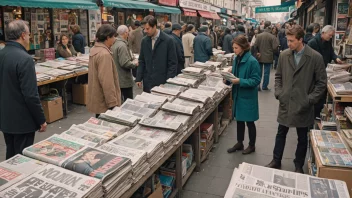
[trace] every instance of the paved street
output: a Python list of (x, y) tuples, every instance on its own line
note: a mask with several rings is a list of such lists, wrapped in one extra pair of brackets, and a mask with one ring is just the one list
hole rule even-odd
[[(236, 142), (236, 122), (232, 122), (220, 138), (219, 142), (212, 151), (208, 160), (203, 163), (201, 167), (201, 172), (193, 174), (184, 187), (183, 198), (205, 198), (220, 197), (224, 196), (230, 180), (233, 171), (240, 163), (245, 162), (261, 165), (265, 165), (271, 161), (273, 148), (278, 124), (276, 120), (278, 104), (273, 95), (273, 90), (259, 92), (260, 120), (256, 122), (257, 130), (257, 135), (256, 152), (252, 154), (245, 156), (240, 152), (231, 154), (227, 154), (227, 149), (233, 146)], [(84, 122), (94, 115), (87, 112), (85, 106), (73, 105), (69, 105), (69, 111), (68, 118), (56, 122), (49, 125), (46, 133), (37, 133), (35, 142), (42, 140), (56, 133), (60, 133), (66, 130), (73, 124), (79, 124)], [(291, 129), (288, 135), (282, 166), (284, 170), (294, 171), (293, 160), (297, 141), (295, 129)], [(5, 160), (5, 145), (2, 133), (0, 133), (0, 161)], [(274, 71), (272, 71), (269, 87), (273, 89), (274, 83)], [(248, 135), (246, 131), (245, 146), (248, 146)], [(136, 94), (142, 91), (138, 89), (134, 91)], [(307, 171), (305, 166), (305, 173)]]

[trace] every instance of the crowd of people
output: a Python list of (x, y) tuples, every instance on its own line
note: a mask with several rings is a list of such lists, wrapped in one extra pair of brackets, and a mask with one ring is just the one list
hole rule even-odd
[[(104, 24), (97, 30), (96, 41), (89, 54), (88, 95), (87, 109), (98, 116), (106, 111), (122, 104), (125, 99), (133, 98), (133, 88), (135, 84), (146, 92), (150, 92), (153, 87), (166, 83), (167, 79), (172, 78), (179, 74), (183, 68), (196, 61), (205, 62), (209, 60), (213, 54), (213, 48), (221, 49), (226, 53), (232, 53), (236, 54), (232, 68), (228, 71), (238, 77), (231, 82), (224, 82), (232, 85), (233, 115), (237, 123), (237, 143), (227, 151), (230, 153), (242, 150), (243, 155), (255, 152), (256, 134), (256, 128), (255, 123), (259, 118), (258, 91), (265, 90), (270, 92), (269, 81), (271, 68), (276, 69), (275, 80), (275, 98), (280, 102), (277, 120), (279, 124), (273, 154), (273, 161), (266, 166), (280, 169), (286, 136), (290, 127), (297, 128), (298, 141), (295, 160), (296, 172), (303, 173), (303, 168), (308, 142), (307, 133), (320, 113), (326, 92), (327, 78), (325, 69), (328, 63), (334, 61), (338, 63), (343, 62), (335, 55), (331, 40), (336, 30), (329, 24), (320, 30), (320, 26), (316, 24), (309, 25), (305, 30), (299, 25), (290, 22), (272, 25), (269, 21), (263, 22), (255, 28), (251, 25), (239, 25), (233, 28), (222, 29), (204, 22), (198, 29), (192, 24), (167, 23), (160, 25), (155, 17), (150, 15), (145, 17), (143, 21), (134, 21), (134, 29), (121, 24), (116, 30), (112, 25)], [(35, 74), (34, 63), (25, 48), (29, 42), (29, 32), (28, 25), (23, 21), (17, 20), (10, 23), (7, 29), (9, 41), (4, 49), (0, 51), (0, 129), (4, 134), (7, 147), (7, 159), (20, 152), (34, 142), (34, 132), (38, 130), (42, 132), (46, 130), (46, 124), (37, 89)], [(72, 45), (69, 44), (67, 35), (61, 35), (57, 52), (60, 57), (68, 57), (73, 56), (77, 53), (84, 53), (85, 42), (76, 25), (73, 29), (74, 34)], [(246, 124), (249, 132), (249, 146), (244, 150), (244, 135)], [(134, 59), (132, 53), (139, 54), (139, 59)]]

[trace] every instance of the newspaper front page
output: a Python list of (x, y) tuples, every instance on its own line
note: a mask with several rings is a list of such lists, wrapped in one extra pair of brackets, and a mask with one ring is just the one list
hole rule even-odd
[(167, 102), (162, 106), (162, 110), (178, 113), (187, 115), (191, 116), (200, 111), (200, 109), (199, 107), (189, 106), (188, 107), (186, 106), (176, 104), (173, 102), (174, 103)]

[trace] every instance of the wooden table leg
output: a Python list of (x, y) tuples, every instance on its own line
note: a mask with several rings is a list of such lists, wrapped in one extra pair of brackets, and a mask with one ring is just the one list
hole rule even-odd
[(176, 198), (177, 197), (181, 198), (182, 186), (182, 178), (183, 180), (182, 171), (182, 145), (176, 150), (175, 154), (176, 152), (176, 188), (178, 191)]
[(200, 142), (200, 127), (196, 127), (198, 128), (193, 132), (192, 136), (193, 144), (194, 156), (196, 164), (196, 166), (195, 171), (198, 172), (200, 171), (201, 159)]

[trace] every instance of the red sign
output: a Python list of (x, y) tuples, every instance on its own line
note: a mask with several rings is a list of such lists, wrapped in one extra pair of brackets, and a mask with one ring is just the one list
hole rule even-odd
[(196, 10), (188, 9), (183, 8), (184, 13), (184, 17), (185, 16), (197, 17), (197, 13)]
[(159, 4), (169, 6), (176, 6), (177, 4), (177, 0), (159, 0)]

